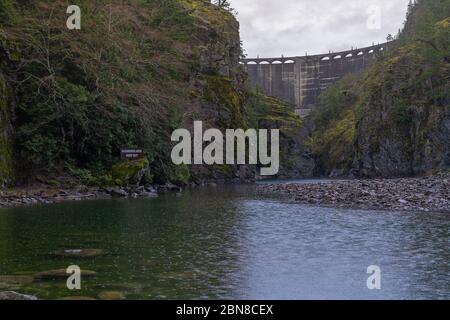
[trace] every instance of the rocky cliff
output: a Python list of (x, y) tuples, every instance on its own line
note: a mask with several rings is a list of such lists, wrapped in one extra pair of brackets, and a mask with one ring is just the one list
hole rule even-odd
[(361, 176), (398, 176), (426, 174), (438, 170), (447, 170), (450, 166), (450, 7), (450, 0), (424, 0), (410, 6), (405, 27), (393, 50), (384, 54), (363, 74), (345, 78), (321, 96), (319, 106), (313, 115), (316, 127), (315, 132), (309, 143), (317, 158), (321, 173), (336, 176), (350, 174)]

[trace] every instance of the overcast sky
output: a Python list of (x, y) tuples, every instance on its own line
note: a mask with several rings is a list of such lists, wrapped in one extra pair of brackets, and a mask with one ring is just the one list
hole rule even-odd
[(353, 47), (365, 47), (373, 43), (384, 42), (388, 33), (395, 34), (401, 28), (405, 19), (406, 11), (409, 0), (230, 0), (232, 6), (236, 9), (241, 26), (241, 36), (244, 43), (244, 48), (248, 57), (263, 57), (296, 56), (300, 55), (325, 53), (330, 50), (335, 51), (347, 50)]

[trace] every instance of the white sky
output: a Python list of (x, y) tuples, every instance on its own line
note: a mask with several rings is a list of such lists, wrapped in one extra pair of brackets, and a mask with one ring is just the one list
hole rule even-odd
[[(244, 43), (245, 53), (250, 57), (277, 57), (282, 55), (287, 56), (302, 56), (307, 52), (311, 54), (327, 53), (329, 50), (336, 51), (346, 50), (352, 47), (362, 47), (369, 46), (373, 43), (384, 42), (389, 33), (395, 35), (405, 19), (407, 7), (409, 0), (230, 0), (232, 7), (236, 9), (241, 26), (241, 36)], [(374, 8), (379, 8), (380, 16), (378, 28), (376, 21), (370, 18), (375, 13)], [(373, 27), (368, 27), (368, 23)]]

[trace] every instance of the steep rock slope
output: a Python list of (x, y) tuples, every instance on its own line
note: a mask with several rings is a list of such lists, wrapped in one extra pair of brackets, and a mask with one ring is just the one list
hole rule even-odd
[(430, 173), (436, 170), (447, 170), (450, 165), (450, 0), (422, 0), (410, 6), (405, 27), (394, 49), (380, 57), (368, 71), (360, 75), (347, 77), (324, 93), (321, 97), (319, 106), (313, 116), (315, 120), (316, 130), (309, 143), (318, 160), (320, 173), (337, 176), (350, 173), (360, 176), (395, 176), (414, 175)]

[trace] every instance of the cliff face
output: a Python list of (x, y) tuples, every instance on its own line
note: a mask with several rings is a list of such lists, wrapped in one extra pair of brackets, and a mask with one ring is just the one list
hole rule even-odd
[(420, 2), (414, 7), (410, 7), (404, 32), (401, 36), (396, 50), (383, 59), (369, 71), (364, 80), (365, 86), (369, 93), (362, 105), (360, 119), (357, 125), (355, 146), (356, 152), (353, 166), (357, 173), (366, 176), (381, 175), (385, 176), (398, 175), (415, 175), (450, 168), (450, 1), (439, 1), (429, 0)]
[[(450, 167), (450, 107), (448, 75), (450, 65), (444, 62), (437, 64), (438, 71), (431, 76), (427, 74), (426, 65), (431, 61), (419, 56), (420, 61), (414, 61), (412, 56), (417, 52), (412, 49), (403, 55), (399, 52), (394, 60), (391, 67), (398, 79), (412, 79), (408, 82), (391, 82), (389, 78), (384, 77), (379, 80), (384, 81), (383, 89), (377, 90), (372, 87), (372, 93), (369, 98), (372, 103), (362, 106), (362, 115), (356, 127), (355, 155), (353, 167), (358, 174), (365, 176), (391, 176), (424, 174)], [(422, 77), (422, 81), (416, 81)]]
[[(149, 183), (173, 182), (186, 183), (191, 179), (216, 178), (246, 178), (251, 172), (242, 173), (241, 167), (218, 170), (210, 168), (190, 168), (173, 165), (170, 159), (171, 146), (170, 135), (174, 129), (183, 127), (190, 128), (195, 120), (204, 120), (205, 127), (232, 128), (244, 128), (248, 125), (247, 90), (244, 85), (245, 75), (239, 65), (241, 53), (238, 22), (231, 13), (212, 5), (208, 0), (96, 1), (76, 1), (82, 10), (81, 30), (68, 30), (66, 24), (67, 2), (62, 0), (21, 2), (0, 0), (0, 7), (5, 8), (0, 25), (0, 36), (7, 41), (0, 42), (0, 52), (8, 52), (13, 44), (18, 50), (15, 61), (3, 59), (1, 66), (1, 133), (0, 148), (5, 144), (9, 124), (4, 112), (6, 86), (14, 89), (6, 105), (14, 106), (14, 156), (20, 181), (28, 183), (28, 176), (42, 181), (65, 180), (67, 175), (80, 179), (82, 183), (113, 184), (110, 172), (111, 166), (120, 161), (120, 149), (125, 146), (143, 147), (150, 164)], [(2, 152), (1, 163), (9, 163), (9, 152)]]
[[(182, 0), (183, 5), (188, 8), (190, 15), (194, 20), (195, 36), (191, 41), (191, 45), (197, 43), (196, 47), (197, 53), (197, 65), (190, 78), (189, 100), (185, 102), (182, 121), (183, 127), (191, 129), (195, 120), (203, 121), (203, 129), (216, 128), (223, 130), (230, 128), (248, 128), (247, 100), (250, 93), (245, 84), (246, 75), (239, 63), (242, 54), (241, 47), (238, 21), (230, 12), (218, 8), (209, 1), (198, 1)], [(217, 166), (193, 165), (188, 168), (191, 178), (194, 182), (225, 180), (250, 180), (254, 178), (254, 169), (247, 166)]]
[(450, 168), (450, 80), (450, 1), (424, 0), (409, 8), (405, 29), (396, 44), (394, 49), (380, 57), (367, 72), (355, 77), (348, 77), (322, 95), (319, 107), (314, 114), (316, 129), (310, 143), (318, 159), (322, 173), (338, 176), (350, 173), (361, 176), (390, 176), (413, 175), (429, 173), (435, 170), (444, 170)]

